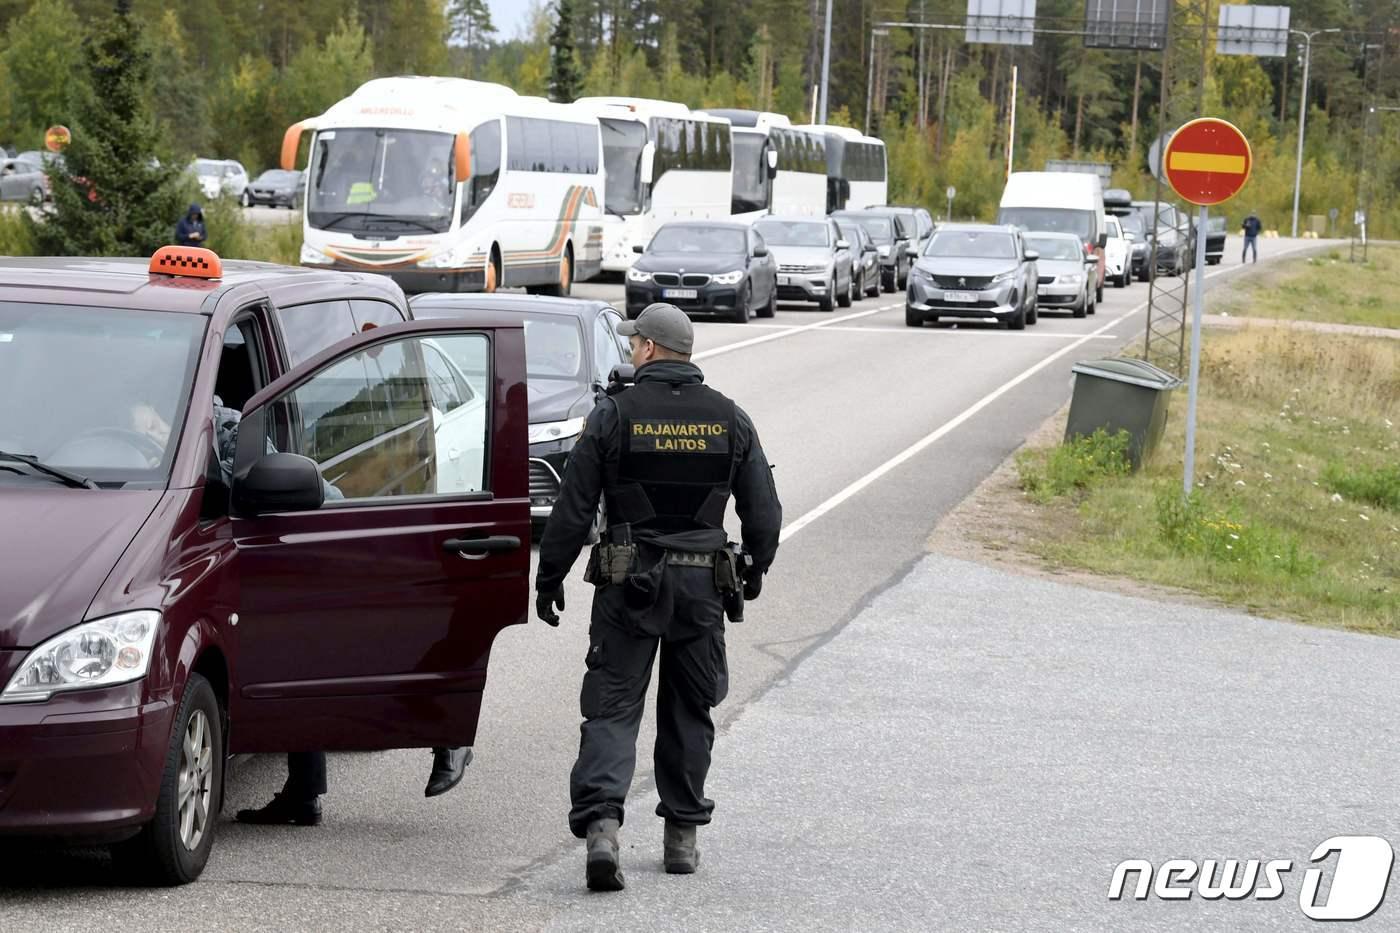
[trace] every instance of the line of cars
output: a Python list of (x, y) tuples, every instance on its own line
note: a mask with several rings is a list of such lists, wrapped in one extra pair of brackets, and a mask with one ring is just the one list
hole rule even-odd
[(300, 210), (304, 199), (304, 172), (292, 170), (268, 169), (252, 180), (240, 161), (232, 159), (197, 158), (190, 164), (190, 171), (199, 185), (202, 196), (209, 200), (227, 197), (235, 199), (245, 208), (257, 205), (262, 205)]
[(753, 317), (773, 317), (779, 301), (813, 303), (822, 311), (851, 306), (856, 301), (905, 288), (915, 259), (934, 232), (933, 220), (927, 209), (881, 205), (860, 210), (839, 210), (828, 216), (766, 215), (750, 223), (730, 220), (674, 221), (662, 225), (645, 247), (634, 247), (639, 256), (625, 274), (626, 314), (634, 318), (653, 301), (669, 301), (689, 313), (713, 315), (741, 324)]

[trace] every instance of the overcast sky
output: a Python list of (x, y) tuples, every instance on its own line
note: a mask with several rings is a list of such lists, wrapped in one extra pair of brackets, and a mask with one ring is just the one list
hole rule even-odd
[(535, 4), (529, 0), (488, 0), (493, 22), (497, 30), (497, 39), (501, 41), (509, 40), (523, 34), (532, 8)]

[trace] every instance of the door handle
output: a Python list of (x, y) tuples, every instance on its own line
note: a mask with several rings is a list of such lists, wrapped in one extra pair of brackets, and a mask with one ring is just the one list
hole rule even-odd
[(444, 541), (442, 546), (444, 550), (469, 558), (518, 549), (521, 545), (520, 537), (508, 535), (496, 535), (487, 537), (471, 538), (451, 538)]

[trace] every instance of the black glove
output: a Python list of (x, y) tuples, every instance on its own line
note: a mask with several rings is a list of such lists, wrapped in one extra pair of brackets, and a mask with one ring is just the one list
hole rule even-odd
[(550, 625), (557, 627), (561, 618), (554, 610), (555, 605), (561, 611), (565, 609), (564, 592), (562, 586), (549, 591), (541, 590), (537, 592), (536, 605), (536, 611), (538, 618)]
[(763, 584), (763, 573), (754, 569), (747, 570), (744, 577), (743, 596), (746, 601), (751, 601), (757, 599), (761, 593)]

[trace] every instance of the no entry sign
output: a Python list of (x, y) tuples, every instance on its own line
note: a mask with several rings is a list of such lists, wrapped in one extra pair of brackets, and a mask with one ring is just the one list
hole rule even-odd
[(1252, 154), (1248, 141), (1239, 129), (1229, 122), (1215, 118), (1200, 118), (1187, 123), (1171, 136), (1164, 154), (1164, 172), (1169, 185), (1186, 201), (1203, 207), (1219, 204), (1236, 195), (1247, 181), (1252, 167)]

